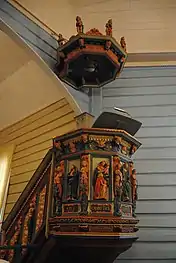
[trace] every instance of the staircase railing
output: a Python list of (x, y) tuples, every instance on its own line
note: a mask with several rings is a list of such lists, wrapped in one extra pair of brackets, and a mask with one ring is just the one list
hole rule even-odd
[[(5, 249), (0, 248), (1, 257), (11, 262), (19, 262), (19, 251), (20, 249), (21, 258), (24, 257), (27, 252), (27, 246), (30, 249), (31, 246), (36, 244), (39, 238), (44, 238), (44, 229), (45, 222), (47, 210), (46, 211), (47, 203), (47, 197), (49, 176), (52, 157), (52, 150), (50, 150), (46, 155), (26, 187), (21, 195), (10, 213), (3, 224), (2, 228), (5, 235), (3, 245), (9, 247)], [(15, 259), (18, 255), (18, 260), (16, 261)], [(40, 237), (41, 232), (43, 233), (42, 237)], [(40, 244), (42, 244), (42, 240), (40, 240)]]

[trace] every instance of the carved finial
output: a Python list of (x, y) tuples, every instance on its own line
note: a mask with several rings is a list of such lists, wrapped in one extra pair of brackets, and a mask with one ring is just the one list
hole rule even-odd
[(58, 36), (58, 40), (57, 40), (59, 48), (60, 47), (66, 43), (67, 41), (67, 40), (63, 38), (62, 34), (59, 34)]
[(108, 36), (112, 36), (112, 19), (108, 20), (108, 21), (105, 26), (106, 28), (106, 35)]
[(83, 33), (84, 29), (83, 23), (81, 17), (77, 16), (76, 19), (76, 27), (78, 35), (79, 33)]
[(126, 42), (124, 37), (125, 36), (121, 37), (120, 42), (121, 47), (123, 48), (125, 52), (127, 51), (126, 44)]

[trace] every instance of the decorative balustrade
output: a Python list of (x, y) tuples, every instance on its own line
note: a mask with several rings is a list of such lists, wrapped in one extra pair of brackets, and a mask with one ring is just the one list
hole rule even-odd
[[(11, 262), (15, 259), (15, 255), (18, 251), (18, 258), (20, 254), (22, 258), (27, 250), (27, 247), (31, 248), (30, 244), (35, 243), (35, 239), (39, 236), (44, 227), (46, 216), (47, 192), (48, 184), (48, 180), (50, 171), (52, 151), (50, 150), (43, 160), (41, 164), (37, 170), (29, 183), (5, 221), (3, 225), (3, 231), (5, 235), (3, 245), (10, 249), (1, 249), (1, 257)], [(19, 250), (22, 252), (19, 254)], [(19, 257), (17, 261), (18, 263)]]

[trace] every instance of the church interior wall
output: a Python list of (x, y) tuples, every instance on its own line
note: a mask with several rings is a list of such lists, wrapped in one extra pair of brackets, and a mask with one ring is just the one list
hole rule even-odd
[[(140, 220), (138, 233), (139, 239), (130, 250), (121, 255), (117, 262), (153, 262), (173, 262), (176, 258), (176, 252), (175, 248), (176, 244), (176, 201), (175, 197), (176, 177), (175, 163), (176, 153), (176, 95), (175, 91), (176, 85), (176, 66), (170, 67), (143, 67), (125, 68), (119, 79), (102, 88), (101, 92), (102, 96), (99, 100), (99, 104), (98, 111), (113, 110), (114, 106), (124, 109), (134, 118), (142, 122), (142, 126), (135, 136), (142, 142), (142, 146), (138, 151), (134, 157), (135, 164), (138, 174), (138, 187), (139, 199), (137, 205), (137, 213)], [(98, 105), (98, 101), (94, 106)]]

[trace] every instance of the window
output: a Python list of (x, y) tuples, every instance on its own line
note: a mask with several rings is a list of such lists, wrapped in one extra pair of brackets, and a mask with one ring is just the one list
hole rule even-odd
[(1, 227), (4, 215), (8, 189), (10, 178), (10, 167), (13, 153), (14, 147), (13, 145), (8, 145), (0, 147), (0, 229)]

